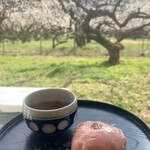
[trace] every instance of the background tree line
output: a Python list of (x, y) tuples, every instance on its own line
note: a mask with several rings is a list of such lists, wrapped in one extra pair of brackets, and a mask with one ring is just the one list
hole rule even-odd
[[(52, 1), (44, 0), (0, 0), (0, 43), (7, 39), (13, 42), (21, 39), (22, 43), (27, 42), (33, 39), (35, 40), (46, 39), (52, 38), (53, 42), (53, 48), (62, 43), (67, 42), (69, 38), (74, 38), (77, 46), (82, 47), (92, 40), (103, 46), (107, 51), (109, 55), (109, 63), (113, 65), (120, 63), (120, 51), (124, 49), (122, 42), (125, 38), (134, 37), (140, 37), (149, 35), (150, 17), (150, 12), (149, 10), (150, 4), (149, 0), (139, 0), (135, 2), (134, 0), (72, 0), (50, 0)], [(112, 40), (108, 37), (113, 37), (114, 40)]]

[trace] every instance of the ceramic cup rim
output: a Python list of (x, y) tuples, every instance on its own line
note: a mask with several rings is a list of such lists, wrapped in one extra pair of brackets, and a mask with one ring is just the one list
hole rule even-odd
[[(77, 99), (75, 94), (71, 91), (67, 89), (63, 88), (48, 88), (44, 89), (38, 90), (29, 94), (24, 98), (23, 105), (29, 109), (34, 111), (41, 112), (51, 112), (55, 111), (62, 110), (71, 106)], [(67, 105), (63, 107), (49, 110), (36, 109), (31, 107), (26, 104), (27, 97), (29, 97), (31, 95), (41, 92), (45, 91), (49, 91), (50, 90), (57, 90), (66, 91), (70, 93), (74, 96), (74, 100), (70, 103)]]
[[(44, 89), (38, 90), (29, 94), (24, 98), (23, 103), (23, 107), (22, 109), (24, 116), (27, 116), (31, 115), (33, 119), (34, 118), (45, 119), (47, 118), (48, 119), (57, 117), (55, 118), (57, 118), (61, 116), (65, 116), (68, 115), (77, 109), (77, 100), (76, 96), (73, 92), (68, 89), (62, 88), (48, 88)], [(71, 97), (70, 99), (70, 103), (67, 105), (63, 107), (55, 109), (46, 110), (36, 109), (31, 107), (27, 105), (27, 102), (31, 100), (30, 97), (31, 96), (32, 98), (37, 94), (46, 92), (51, 91), (52, 93), (52, 90), (56, 92), (60, 92), (59, 91), (63, 92), (67, 94)]]

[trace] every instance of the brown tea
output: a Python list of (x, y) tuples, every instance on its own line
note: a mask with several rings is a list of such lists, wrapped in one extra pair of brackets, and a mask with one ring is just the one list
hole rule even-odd
[(35, 109), (46, 110), (57, 109), (65, 106), (69, 104), (68, 102), (54, 101), (51, 102), (49, 101), (45, 102), (41, 102), (34, 104), (33, 103), (30, 107), (34, 108)]

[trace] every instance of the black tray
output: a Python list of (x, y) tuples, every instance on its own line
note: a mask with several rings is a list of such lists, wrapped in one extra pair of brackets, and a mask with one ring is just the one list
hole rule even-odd
[(81, 100), (78, 101), (79, 105), (77, 120), (71, 128), (64, 132), (59, 135), (51, 136), (41, 136), (34, 133), (27, 127), (23, 120), (22, 113), (17, 116), (7, 123), (0, 131), (0, 150), (70, 150), (70, 147), (73, 134), (74, 126), (75, 126), (79, 123), (87, 120), (94, 121), (98, 120), (103, 122), (108, 123), (122, 129), (123, 132), (127, 139), (127, 150), (150, 150), (150, 128), (139, 118), (133, 114), (119, 107), (112, 105), (100, 102), (96, 102), (84, 100), (80, 101)]

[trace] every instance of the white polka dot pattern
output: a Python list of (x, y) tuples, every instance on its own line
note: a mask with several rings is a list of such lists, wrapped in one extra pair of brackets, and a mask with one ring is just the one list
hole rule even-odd
[(29, 126), (33, 131), (38, 131), (38, 127), (35, 123), (31, 122), (30, 121)]
[(46, 124), (42, 127), (42, 131), (45, 133), (54, 133), (56, 131), (56, 127), (54, 125), (50, 124)]
[(68, 125), (69, 124), (67, 120), (63, 120), (65, 121), (61, 121), (58, 125), (58, 129), (60, 130), (64, 130)]

